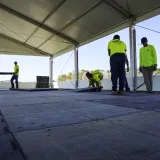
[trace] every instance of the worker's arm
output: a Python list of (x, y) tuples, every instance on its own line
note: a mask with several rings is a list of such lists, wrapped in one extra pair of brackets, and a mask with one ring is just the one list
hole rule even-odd
[(127, 66), (127, 72), (129, 72), (129, 63), (127, 55), (126, 56), (125, 62)]
[(89, 83), (88, 87), (90, 88), (92, 85), (91, 79), (90, 81), (89, 79)]
[(103, 74), (101, 73), (99, 73), (95, 75), (94, 78), (94, 79), (97, 83), (96, 82), (97, 86), (98, 87), (102, 87), (102, 82), (101, 81), (103, 78)]
[(111, 44), (109, 41), (108, 46), (108, 54), (110, 58), (111, 52), (110, 44)]
[(125, 43), (125, 54), (127, 51), (127, 47)]
[(154, 70), (154, 71), (157, 70), (157, 56), (156, 51), (154, 45), (152, 49), (153, 51), (152, 52), (153, 56), (152, 54), (153, 58)]
[(110, 58), (111, 51), (112, 50), (108, 49), (108, 54)]
[(97, 82), (99, 83), (99, 87), (102, 87), (102, 82), (101, 81)]
[(152, 50), (153, 58), (153, 64), (157, 65), (157, 56), (156, 51), (154, 45), (153, 48), (153, 52)]
[(142, 55), (141, 50), (140, 48), (139, 59), (139, 71), (142, 72)]

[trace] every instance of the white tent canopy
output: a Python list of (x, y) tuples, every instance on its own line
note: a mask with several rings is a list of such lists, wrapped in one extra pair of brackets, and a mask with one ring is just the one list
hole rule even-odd
[(140, 22), (151, 17), (160, 14), (160, 0), (0, 0), (0, 45), (1, 47), (0, 52), (3, 54), (10, 54), (31, 55), (40, 56), (38, 55), (49, 56), (57, 56), (71, 50), (76, 46), (81, 46), (90, 42), (94, 40), (110, 34), (114, 32), (125, 28), (129, 26), (129, 20), (132, 19), (137, 22)]

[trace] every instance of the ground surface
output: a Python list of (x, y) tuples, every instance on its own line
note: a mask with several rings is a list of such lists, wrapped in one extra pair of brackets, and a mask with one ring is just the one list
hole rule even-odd
[(69, 91), (30, 92), (4, 91), (0, 91), (0, 160), (160, 160), (160, 94), (155, 94), (151, 95), (143, 93), (132, 93), (121, 96), (113, 96), (106, 92), (96, 93), (77, 93)]

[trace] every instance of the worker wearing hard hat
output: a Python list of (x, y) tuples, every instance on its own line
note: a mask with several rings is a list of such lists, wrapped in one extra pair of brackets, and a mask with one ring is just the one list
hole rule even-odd
[(19, 71), (19, 67), (17, 63), (18, 62), (14, 62), (14, 66), (15, 64), (14, 69), (14, 73), (11, 79), (11, 88), (14, 89), (14, 79), (15, 81), (17, 90), (19, 87), (18, 81)]
[[(112, 40), (108, 43), (108, 53), (110, 57), (111, 74), (112, 86), (112, 93), (115, 94), (119, 94), (123, 93), (124, 89), (124, 85), (125, 71), (125, 67), (126, 53), (127, 49), (126, 45), (122, 40), (121, 42), (120, 37), (119, 35), (115, 35)], [(119, 91), (117, 91), (117, 82), (119, 78)]]
[(148, 93), (152, 93), (152, 79), (153, 71), (156, 71), (157, 67), (157, 56), (155, 48), (153, 45), (149, 45), (148, 42), (147, 38), (145, 37), (144, 36), (141, 40), (141, 42), (143, 46), (140, 50), (140, 72), (142, 72), (144, 79), (144, 80)]
[(86, 75), (87, 79), (88, 77), (89, 83), (89, 87), (102, 87), (102, 82), (101, 81), (103, 78), (103, 74), (99, 71), (95, 71), (97, 70), (91, 72), (87, 72)]

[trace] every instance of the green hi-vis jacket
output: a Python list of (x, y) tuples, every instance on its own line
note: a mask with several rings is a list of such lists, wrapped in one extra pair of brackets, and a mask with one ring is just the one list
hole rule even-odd
[(148, 67), (153, 66), (157, 64), (157, 56), (156, 51), (153, 45), (149, 45), (146, 47), (142, 47), (140, 50), (140, 67)]
[(100, 87), (101, 85), (102, 87), (102, 82), (101, 81), (103, 78), (103, 74), (99, 71), (96, 70), (91, 72), (92, 76), (93, 77), (89, 79), (89, 87), (91, 87), (92, 83), (98, 82)]

